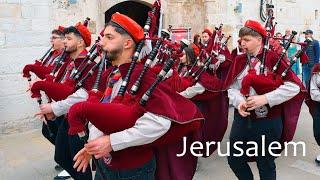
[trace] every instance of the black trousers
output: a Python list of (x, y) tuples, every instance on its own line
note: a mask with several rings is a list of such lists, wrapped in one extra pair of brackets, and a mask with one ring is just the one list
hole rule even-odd
[[(156, 163), (156, 159), (154, 156), (150, 161), (140, 167), (134, 169), (120, 170), (114, 170), (105, 165), (105, 164), (102, 160), (98, 160), (98, 163), (103, 167), (102, 172), (97, 171), (94, 180), (153, 180), (155, 179)], [(102, 175), (99, 173), (103, 173), (106, 179), (103, 179)]]
[(66, 119), (64, 119), (61, 123), (58, 129), (56, 138), (55, 143), (55, 153), (54, 158), (57, 163), (65, 170), (76, 180), (91, 180), (92, 178), (91, 168), (89, 166), (87, 169), (85, 173), (79, 172), (75, 171), (77, 170), (73, 168), (74, 163), (73, 158), (76, 154), (79, 151), (84, 147), (84, 143), (83, 141), (79, 139), (78, 135), (70, 136), (68, 134), (69, 125)]
[[(259, 170), (260, 180), (276, 180), (276, 166), (274, 161), (275, 157), (271, 156), (268, 151), (268, 147), (271, 142), (276, 141), (280, 141), (283, 127), (282, 120), (281, 118), (270, 119), (264, 118), (265, 119), (254, 120), (252, 123), (252, 127), (248, 129), (248, 119), (243, 117), (239, 115), (238, 111), (235, 108), (234, 119), (230, 135), (230, 155), (228, 158), (228, 164), (239, 180), (253, 180), (253, 175), (251, 170), (248, 164), (249, 157), (245, 155), (238, 157), (233, 154), (239, 154), (239, 150), (235, 149), (233, 145), (237, 142), (241, 141), (244, 143), (241, 145), (237, 144), (237, 147), (240, 147), (245, 153), (247, 149), (254, 147), (251, 144), (247, 145), (247, 141), (255, 141), (258, 145), (258, 155), (256, 159), (257, 166)], [(261, 153), (262, 135), (265, 135), (265, 157)]]
[(320, 146), (320, 102), (317, 102), (315, 105), (314, 110), (312, 115), (313, 119), (313, 131), (315, 139), (318, 145)]
[(52, 133), (52, 136), (49, 135), (49, 132), (46, 124), (44, 123), (43, 122), (42, 128), (42, 132), (43, 136), (47, 139), (54, 145), (55, 145), (56, 136), (57, 136), (58, 129), (61, 123), (64, 119), (64, 117), (63, 116), (59, 116), (61, 117), (57, 117), (54, 121), (49, 121), (47, 122), (48, 126), (50, 129)]

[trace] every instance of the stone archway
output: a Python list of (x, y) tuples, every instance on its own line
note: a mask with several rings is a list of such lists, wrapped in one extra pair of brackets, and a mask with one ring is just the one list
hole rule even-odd
[(152, 10), (151, 9), (151, 5), (145, 2), (133, 1), (126, 1), (116, 4), (108, 9), (109, 10), (105, 11), (105, 23), (109, 22), (111, 18), (112, 14), (116, 13), (114, 12), (120, 12), (118, 13), (124, 14), (128, 16), (134, 20), (143, 27), (148, 16), (148, 11)]

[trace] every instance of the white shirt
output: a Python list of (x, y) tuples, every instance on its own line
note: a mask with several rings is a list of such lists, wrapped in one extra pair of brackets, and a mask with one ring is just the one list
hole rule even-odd
[(320, 84), (320, 74), (319, 72), (317, 73), (312, 75), (312, 77), (310, 83), (310, 93), (311, 99), (315, 101), (320, 102), (320, 88), (319, 90)]
[(183, 91), (179, 93), (182, 96), (186, 98), (190, 99), (199, 94), (202, 94), (205, 90), (205, 89), (201, 84), (197, 82), (196, 84), (190, 87), (189, 87)]
[[(270, 92), (265, 94), (266, 97), (269, 105), (271, 107), (278, 105), (284, 102), (289, 100), (299, 93), (300, 91), (300, 87), (294, 83), (286, 81), (285, 81), (283, 85), (281, 85), (276, 89)], [(242, 86), (241, 83), (245, 75), (249, 74), (248, 73), (249, 66), (247, 65), (245, 68), (236, 79), (233, 83), (228, 90), (228, 95), (230, 103), (237, 109), (240, 102), (245, 101), (245, 97), (240, 93), (240, 90)], [(259, 71), (261, 62), (259, 62), (255, 65), (255, 69), (257, 73), (258, 75), (260, 71), (260, 69)], [(256, 93), (252, 87), (250, 87), (250, 96), (255, 95), (256, 95)]]

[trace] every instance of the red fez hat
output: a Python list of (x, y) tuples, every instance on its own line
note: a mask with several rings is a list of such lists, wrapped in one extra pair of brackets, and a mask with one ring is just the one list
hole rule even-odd
[(212, 32), (208, 29), (207, 28), (205, 29), (204, 30), (202, 33), (206, 33), (210, 36), (212, 36)]
[(244, 26), (249, 28), (255, 31), (264, 37), (268, 36), (267, 35), (267, 33), (264, 27), (259, 22), (251, 20), (248, 20), (246, 21)]
[(137, 23), (133, 20), (127, 16), (117, 12), (113, 14), (111, 18), (111, 21), (117, 24), (122, 27), (122, 28), (128, 32), (128, 33), (133, 39), (136, 43), (141, 41), (144, 37), (144, 31), (142, 27)]
[(65, 27), (61, 26), (58, 26), (57, 30), (62, 31), (60, 32), (64, 32)]
[(79, 22), (80, 23), (77, 23), (74, 27), (78, 30), (86, 45), (88, 48), (91, 44), (91, 34), (87, 27), (83, 25)]
[(200, 49), (198, 48), (199, 47), (194, 44), (192, 44), (192, 48), (196, 57), (199, 55), (200, 51)]

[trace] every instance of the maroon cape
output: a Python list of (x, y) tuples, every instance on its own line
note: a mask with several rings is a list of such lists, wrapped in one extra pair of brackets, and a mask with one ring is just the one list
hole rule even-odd
[(221, 63), (217, 70), (216, 69), (216, 74), (218, 74), (219, 78), (223, 80), (225, 79), (229, 71), (231, 63), (232, 64), (233, 59), (231, 54), (230, 51), (226, 45), (225, 49), (221, 49), (220, 54), (224, 55), (225, 57), (225, 61)]
[[(216, 142), (220, 142), (224, 135), (227, 128), (228, 120), (228, 100), (226, 92), (222, 90), (223, 88), (223, 81), (218, 78), (218, 77), (205, 72), (200, 75), (198, 82), (200, 84), (206, 89), (202, 94), (197, 95), (191, 99), (198, 107), (204, 116), (205, 120), (201, 127), (201, 131), (199, 131), (199, 136), (203, 144), (213, 141)], [(178, 77), (178, 73), (174, 73), (166, 82), (170, 84), (176, 91), (181, 92), (191, 85), (192, 77), (184, 78)], [(217, 149), (217, 144), (210, 146), (209, 153), (208, 155), (210, 155)], [(198, 70), (198, 67), (194, 67), (190, 74)], [(206, 147), (201, 153), (206, 157)], [(190, 66), (186, 68), (190, 69)]]
[[(292, 70), (289, 70), (287, 74), (283, 80), (292, 82), (296, 84), (300, 87), (300, 93), (288, 101), (283, 103), (283, 113), (282, 117), (283, 121), (283, 128), (281, 140), (281, 143), (287, 142), (292, 140), (296, 129), (297, 123), (299, 117), (301, 106), (305, 97), (306, 91), (300, 79), (296, 76)], [(230, 88), (229, 87), (241, 73), (247, 65), (246, 54), (244, 54), (236, 57), (232, 64), (229, 72), (225, 82), (224, 89)], [(278, 58), (277, 54), (269, 50), (266, 57), (266, 67), (271, 71), (274, 65), (275, 65)], [(277, 74), (281, 75), (281, 74), (288, 66), (283, 60), (278, 69)], [(262, 54), (260, 53), (257, 57), (262, 60)]]
[[(185, 180), (192, 179), (194, 175), (196, 169), (197, 161), (197, 157), (193, 156), (190, 152), (186, 153), (183, 157), (177, 157), (176, 154), (182, 152), (183, 147), (182, 140), (180, 142), (176, 143), (169, 144), (155, 149), (157, 160), (156, 179), (163, 180), (173, 179), (176, 180)], [(192, 117), (202, 118), (199, 111), (195, 114), (194, 110), (197, 109), (194, 104), (190, 101), (179, 95), (168, 86), (167, 86), (165, 82), (161, 82), (157, 87), (146, 106), (147, 111), (163, 115), (181, 123), (183, 119), (190, 119)], [(135, 81), (142, 69), (142, 65), (138, 65), (135, 70), (131, 78), (132, 78), (129, 84), (129, 89)], [(198, 140), (197, 136), (191, 135), (187, 137), (188, 139), (188, 149), (193, 141)], [(151, 83), (152, 83), (154, 78), (147, 73), (144, 77), (144, 81)], [(149, 86), (151, 86), (147, 83), (145, 87), (141, 87), (139, 91), (140, 93), (144, 93)], [(121, 69), (122, 67), (120, 66), (120, 70), (122, 74), (127, 73)], [(160, 99), (163, 103), (159, 102)]]
[[(201, 111), (205, 118), (200, 135), (202, 144), (205, 144), (212, 141), (216, 142), (215, 144), (210, 146), (209, 153), (208, 155), (210, 155), (216, 150), (217, 146), (217, 142), (221, 142), (224, 136), (228, 123), (228, 109), (229, 105), (226, 91), (223, 91), (223, 81), (219, 79), (214, 75), (210, 75), (210, 74), (206, 72), (202, 74), (201, 73), (198, 83), (202, 85), (206, 89), (204, 93), (197, 95), (191, 99), (198, 107)], [(203, 153), (204, 157), (209, 157), (205, 154), (207, 150), (205, 146)]]

